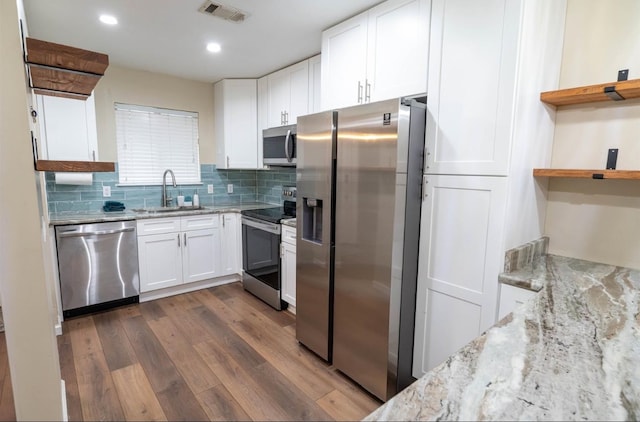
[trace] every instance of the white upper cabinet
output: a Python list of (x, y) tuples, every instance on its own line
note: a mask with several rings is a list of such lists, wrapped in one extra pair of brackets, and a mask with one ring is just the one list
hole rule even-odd
[(267, 127), (271, 127), (294, 124), (297, 122), (297, 116), (308, 114), (309, 88), (309, 63), (307, 59), (303, 61), (273, 73), (267, 76), (268, 92), (268, 98)]
[(41, 140), (41, 158), (50, 160), (81, 161), (98, 161), (96, 123), (94, 99), (93, 94), (85, 100), (72, 99), (52, 96), (35, 95), (37, 104), (38, 121)]
[(309, 94), (308, 111), (309, 114), (315, 113), (321, 111), (321, 54), (309, 58), (309, 86), (308, 90)]
[(462, 0), (433, 0), (429, 65), (428, 108), (426, 143), (427, 150), (426, 173), (438, 174), (507, 175), (509, 158), (519, 34), (519, 19), (522, 1), (488, 0), (470, 2)]
[(425, 93), (427, 89), (427, 68), (429, 52), (430, 0), (389, 0), (365, 12), (324, 31), (322, 37), (322, 64), (321, 109), (337, 108), (413, 94)]
[(366, 12), (333, 27), (323, 32), (322, 37), (322, 51), (321, 55), (322, 67), (321, 90), (321, 108), (325, 110), (358, 104), (363, 102), (366, 76), (367, 12)]
[(262, 167), (262, 159), (258, 141), (262, 139), (257, 137), (257, 84), (255, 79), (225, 79), (214, 84), (214, 99), (215, 131), (217, 155), (217, 169), (254, 169)]

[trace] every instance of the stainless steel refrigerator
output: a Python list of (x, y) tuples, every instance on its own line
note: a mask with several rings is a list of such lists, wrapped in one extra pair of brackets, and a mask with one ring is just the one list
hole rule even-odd
[(414, 380), (411, 374), (415, 313), (415, 305), (426, 106), (417, 98), (403, 98), (372, 103), (299, 117), (297, 123), (297, 290), (297, 340), (381, 399), (387, 400)]

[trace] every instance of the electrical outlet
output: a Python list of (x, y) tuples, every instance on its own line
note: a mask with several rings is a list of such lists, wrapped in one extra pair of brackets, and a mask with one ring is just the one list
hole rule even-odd
[(228, 184), (227, 187), (227, 193), (233, 193), (233, 184)]
[(109, 186), (103, 186), (103, 197), (111, 197), (111, 187)]
[(207, 193), (209, 194), (213, 194), (214, 192), (214, 188), (213, 184), (209, 184), (208, 186), (207, 184)]

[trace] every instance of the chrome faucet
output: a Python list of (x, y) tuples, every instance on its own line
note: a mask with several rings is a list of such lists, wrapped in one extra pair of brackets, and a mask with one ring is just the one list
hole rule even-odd
[(177, 186), (175, 176), (172, 170), (170, 169), (166, 169), (163, 175), (163, 181), (162, 202), (162, 206), (164, 207), (168, 207), (172, 205), (173, 198), (169, 197), (167, 197), (166, 188), (166, 176), (168, 172), (171, 176), (174, 189)]

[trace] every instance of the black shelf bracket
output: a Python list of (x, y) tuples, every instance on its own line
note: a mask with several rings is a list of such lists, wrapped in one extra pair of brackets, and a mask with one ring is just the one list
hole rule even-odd
[(629, 69), (618, 70), (618, 76), (617, 81), (624, 81), (628, 80), (628, 75)]
[(620, 101), (625, 99), (624, 97), (617, 92), (615, 88), (616, 88), (615, 85), (611, 85), (613, 86), (608, 86), (604, 88), (604, 93), (611, 99), (615, 101)]

